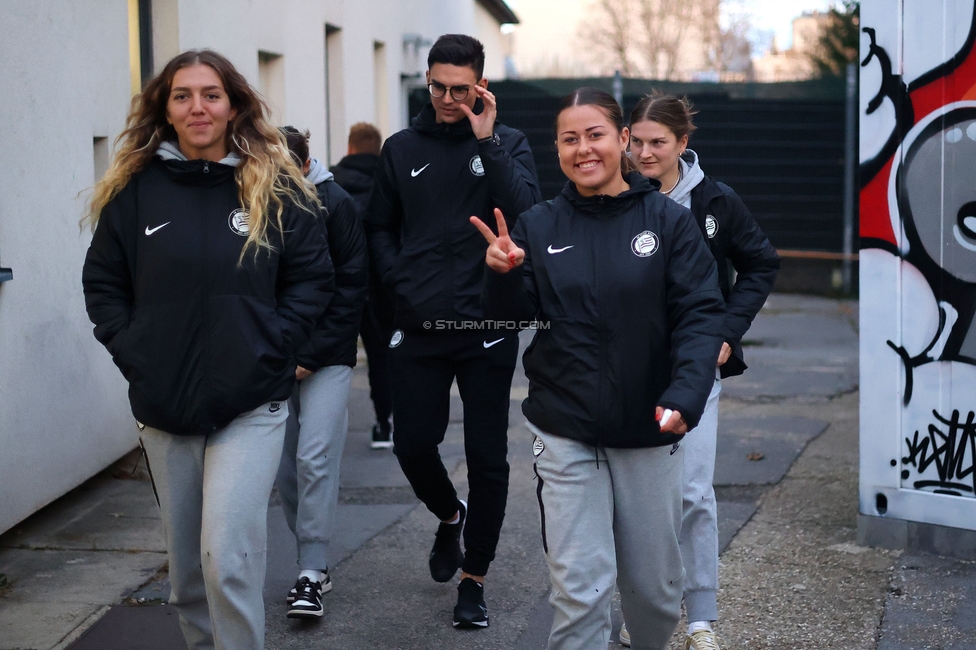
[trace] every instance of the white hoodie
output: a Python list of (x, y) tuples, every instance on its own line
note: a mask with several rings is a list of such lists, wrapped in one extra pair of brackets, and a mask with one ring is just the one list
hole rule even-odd
[(704, 178), (704, 174), (699, 165), (697, 153), (687, 148), (684, 153), (679, 157), (680, 177), (677, 184), (668, 196), (673, 200), (685, 207), (690, 209), (691, 205), (691, 192)]

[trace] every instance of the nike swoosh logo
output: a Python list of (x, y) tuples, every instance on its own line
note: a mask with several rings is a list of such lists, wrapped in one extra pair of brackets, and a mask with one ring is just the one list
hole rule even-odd
[(145, 230), (145, 236), (149, 236), (166, 226), (172, 222), (167, 222), (154, 228), (150, 228), (147, 226)]
[(428, 167), (429, 167), (430, 163), (428, 163), (428, 164), (419, 169), (412, 169), (411, 171), (411, 175), (412, 177), (416, 177), (420, 174)]
[(482, 343), (485, 349), (487, 349), (499, 343), (504, 340), (504, 337), (497, 340), (490, 342), (486, 341)]
[(572, 245), (556, 249), (553, 248), (552, 245), (549, 245), (547, 251), (551, 254), (555, 254), (563, 252), (569, 249), (575, 247)]

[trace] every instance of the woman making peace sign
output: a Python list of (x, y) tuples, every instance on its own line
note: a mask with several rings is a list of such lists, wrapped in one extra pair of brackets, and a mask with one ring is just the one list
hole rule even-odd
[(569, 180), (559, 197), (521, 214), (510, 236), (501, 213), (496, 210), (497, 236), (481, 220), (471, 218), (489, 242), (484, 292), (486, 317), (499, 320), (540, 320), (540, 329), (523, 357), (530, 390), (522, 408), (533, 434), (544, 546), (553, 586), (550, 601), (556, 612), (549, 640), (549, 650), (604, 649), (610, 638), (610, 605), (615, 583), (619, 582), (624, 613), (629, 623), (635, 648), (665, 648), (679, 619), (683, 572), (677, 537), (681, 515), (682, 435), (697, 423), (712, 385), (724, 310), (714, 262), (689, 211), (660, 195), (657, 184), (634, 171), (625, 154), (629, 136), (618, 104), (605, 92), (583, 87), (564, 100), (557, 115), (556, 132), (560, 165)]

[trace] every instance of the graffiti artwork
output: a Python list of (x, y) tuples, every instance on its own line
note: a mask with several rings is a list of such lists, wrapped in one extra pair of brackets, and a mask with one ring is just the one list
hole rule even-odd
[(862, 4), (860, 207), (862, 314), (871, 313), (871, 319), (862, 319), (862, 386), (869, 382), (889, 390), (869, 390), (870, 399), (888, 400), (887, 408), (898, 413), (871, 435), (898, 435), (900, 454), (889, 453), (891, 467), (898, 469), (899, 488), (959, 496), (976, 497), (976, 424), (976, 147), (976, 4), (971, 0), (878, 0)]

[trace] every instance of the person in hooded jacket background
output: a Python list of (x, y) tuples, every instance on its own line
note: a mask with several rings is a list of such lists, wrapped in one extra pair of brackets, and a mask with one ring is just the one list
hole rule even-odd
[[(366, 355), (371, 400), (374, 406), (376, 421), (372, 429), (371, 449), (388, 449), (393, 447), (392, 436), (392, 390), (389, 373), (389, 344), (393, 330), (393, 297), (383, 284), (375, 267), (371, 263), (369, 271), (369, 291), (361, 322), (360, 333)], [(337, 184), (350, 193), (361, 215), (364, 215), (373, 186), (382, 140), (379, 130), (370, 123), (360, 122), (351, 126), (348, 138), (348, 154), (329, 170), (333, 172)]]
[(281, 454), (290, 395), (295, 382), (296, 356), (334, 293), (334, 274), (316, 197), (292, 161), (257, 92), (224, 56), (210, 50), (193, 50), (174, 57), (134, 100), (111, 167), (95, 188), (85, 220), (95, 230), (82, 275), (87, 310), (97, 339), (104, 344), (129, 383), (129, 398), (156, 490), (166, 539), (172, 592), (169, 603), (177, 610), (188, 649), (263, 648), (265, 615), (262, 595), (267, 555), (267, 506)]
[(497, 235), (476, 216), (470, 219), (489, 242), (483, 297), (486, 316), (497, 319), (538, 322), (538, 331), (522, 359), (530, 389), (521, 407), (534, 440), (543, 543), (553, 588), (549, 600), (556, 613), (548, 641), (549, 650), (606, 649), (611, 633), (610, 609), (616, 581), (620, 587), (622, 609), (631, 625), (635, 648), (664, 650), (680, 618), (682, 568), (678, 540), (685, 433), (697, 425), (705, 406), (722, 340), (717, 334), (726, 313), (714, 263), (689, 211), (661, 195), (658, 184), (635, 172), (626, 152), (629, 136), (619, 105), (607, 92), (583, 87), (562, 100), (556, 119), (556, 144), (561, 169), (569, 180), (560, 195), (520, 215), (510, 236), (503, 214), (496, 210)]
[[(716, 260), (720, 286), (728, 311), (720, 330), (724, 342), (717, 360), (714, 383), (701, 421), (686, 439), (681, 535), (679, 539), (686, 577), (683, 597), (689, 622), (685, 646), (690, 650), (719, 650), (719, 641), (712, 624), (718, 620), (718, 522), (713, 482), (716, 453), (719, 399), (721, 379), (742, 374), (746, 368), (741, 341), (772, 289), (780, 264), (780, 258), (742, 201), (729, 186), (710, 179), (701, 169), (696, 152), (687, 148), (690, 136), (695, 129), (691, 104), (685, 99), (656, 92), (643, 97), (631, 113), (630, 149), (632, 159), (642, 175), (660, 182), (663, 194), (692, 211), (702, 236)], [(622, 641), (628, 641), (628, 627), (621, 630)], [(730, 266), (735, 271), (734, 282), (730, 272)]]
[(323, 616), (322, 595), (332, 589), (332, 581), (328, 571), (339, 489), (340, 463), (348, 428), (348, 398), (353, 369), (356, 364), (358, 331), (367, 288), (366, 243), (359, 214), (350, 195), (333, 180), (333, 175), (317, 160), (309, 157), (309, 133), (287, 126), (280, 128), (293, 159), (316, 189), (322, 208), (330, 254), (335, 268), (335, 294), (307, 342), (295, 351), (297, 385), (290, 400), (284, 447), (276, 483), (287, 523), (296, 537), (300, 571), (294, 587), (287, 593), (288, 617), (314, 619)]

